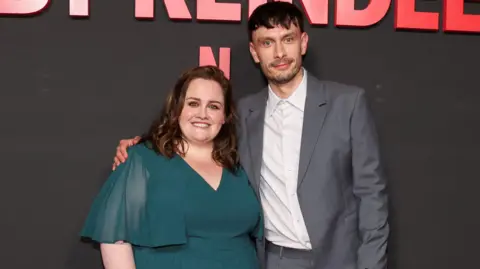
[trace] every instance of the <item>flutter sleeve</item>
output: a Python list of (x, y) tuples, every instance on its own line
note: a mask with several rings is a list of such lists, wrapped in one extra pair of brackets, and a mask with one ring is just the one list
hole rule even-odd
[(91, 207), (80, 235), (83, 237), (89, 238), (100, 243), (114, 243), (118, 241), (124, 241), (135, 245), (152, 247), (158, 245), (163, 240), (154, 234), (156, 233), (151, 233), (151, 225), (147, 210), (147, 184), (150, 173), (145, 160), (141, 153), (141, 146), (134, 146), (129, 149), (126, 162), (118, 166), (116, 170), (111, 173), (95, 199)]

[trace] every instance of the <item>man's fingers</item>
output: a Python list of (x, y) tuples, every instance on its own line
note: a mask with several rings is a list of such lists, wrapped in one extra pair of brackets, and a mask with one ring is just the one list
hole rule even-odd
[(123, 163), (126, 159), (128, 156), (125, 146), (119, 145), (117, 148), (116, 156), (115, 157), (118, 161)]
[(126, 139), (120, 140), (120, 142), (116, 149), (116, 154), (114, 158), (114, 162), (112, 165), (112, 170), (115, 170), (120, 164), (125, 162), (128, 157), (127, 150), (130, 147), (138, 143), (141, 138), (142, 137), (137, 136), (132, 139)]
[(116, 149), (116, 154), (114, 159), (114, 163), (112, 166), (112, 170), (115, 170), (118, 165), (125, 162), (128, 157), (128, 153), (127, 152), (128, 148), (138, 143), (141, 138), (142, 137), (137, 136), (132, 139), (127, 139), (121, 140), (119, 144)]
[(112, 166), (112, 170), (115, 170), (121, 163), (120, 159), (118, 157), (114, 157), (114, 160)]

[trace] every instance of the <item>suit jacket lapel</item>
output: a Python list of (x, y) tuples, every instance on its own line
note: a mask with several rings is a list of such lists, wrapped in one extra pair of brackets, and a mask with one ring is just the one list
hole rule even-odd
[(326, 96), (325, 85), (319, 81), (309, 73), (307, 73), (307, 95), (305, 104), (303, 126), (300, 155), (298, 178), (298, 187), (302, 183), (309, 164), (322, 127), (327, 113), (327, 100)]
[(253, 102), (250, 104), (249, 113), (246, 117), (246, 124), (249, 149), (251, 161), (253, 178), (251, 178), (257, 191), (259, 187), (260, 179), (260, 175), (262, 159), (263, 141), (264, 119), (267, 99), (268, 95), (268, 91), (265, 89), (259, 92)]

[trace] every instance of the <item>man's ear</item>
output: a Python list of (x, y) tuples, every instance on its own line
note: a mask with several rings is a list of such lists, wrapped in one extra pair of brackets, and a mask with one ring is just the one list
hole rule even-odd
[(254, 44), (251, 42), (250, 41), (249, 46), (250, 52), (252, 57), (255, 62), (255, 63), (259, 63), (260, 61), (258, 57), (257, 52), (256, 52)]
[(309, 36), (308, 35), (306, 32), (303, 32), (301, 36), (301, 55), (305, 55), (307, 51), (308, 45)]

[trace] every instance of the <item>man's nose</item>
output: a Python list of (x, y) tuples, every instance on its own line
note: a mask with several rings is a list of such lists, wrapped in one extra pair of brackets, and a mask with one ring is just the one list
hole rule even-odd
[(275, 46), (275, 55), (277, 58), (281, 58), (285, 57), (286, 54), (283, 44), (279, 43), (276, 43)]

